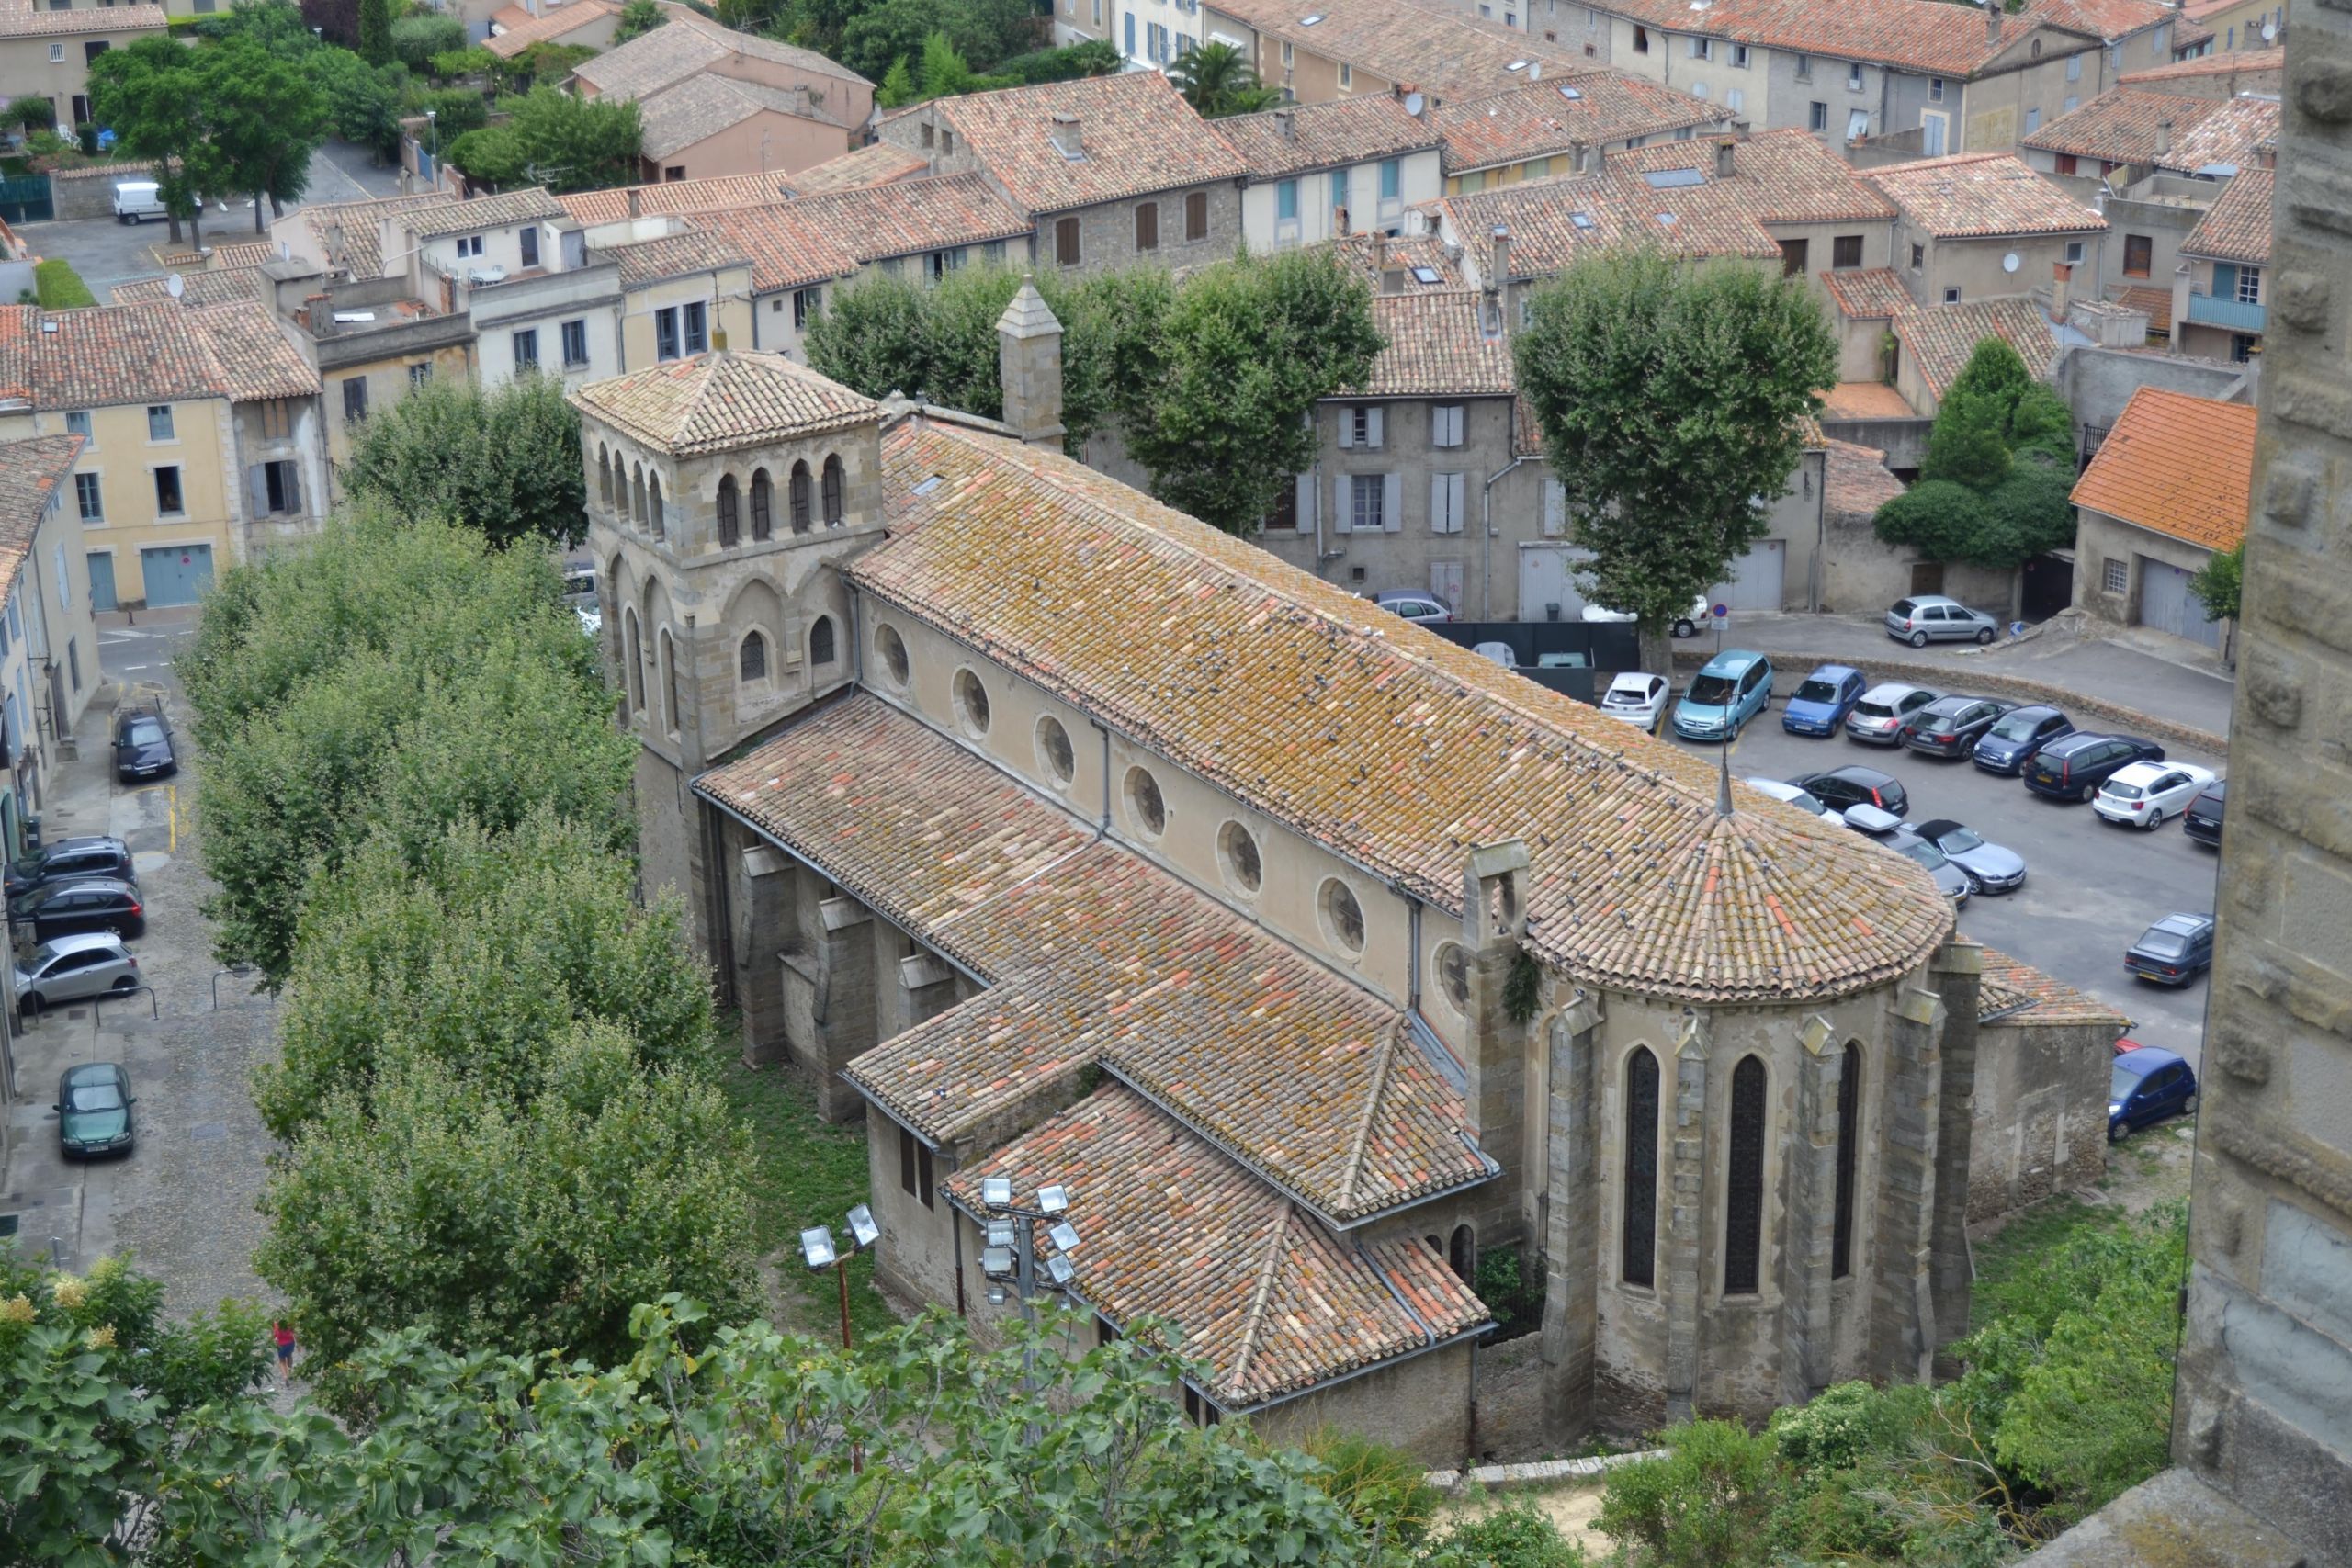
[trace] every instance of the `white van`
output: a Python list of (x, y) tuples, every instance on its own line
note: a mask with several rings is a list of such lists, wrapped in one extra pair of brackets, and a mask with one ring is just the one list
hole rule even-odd
[(119, 223), (137, 224), (150, 218), (164, 219), (168, 217), (167, 209), (160, 197), (158, 183), (150, 181), (130, 181), (115, 185), (111, 207)]

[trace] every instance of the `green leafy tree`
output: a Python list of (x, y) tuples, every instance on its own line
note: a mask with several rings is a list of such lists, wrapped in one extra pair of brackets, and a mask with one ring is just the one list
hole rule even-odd
[(300, 63), (280, 55), (251, 36), (232, 36), (196, 52), (206, 140), (196, 160), (195, 175), (214, 188), (252, 192), (256, 233), (266, 231), (266, 198), (272, 212), (282, 213), (285, 203), (297, 200), (307, 191), (311, 156), (324, 141), (329, 122), (327, 104)]
[[(155, 35), (107, 51), (89, 62), (87, 73), (93, 116), (115, 130), (121, 152), (152, 162), (167, 216), (171, 243), (182, 243), (182, 220), (193, 224), (194, 243), (201, 244), (201, 209), (190, 173), (191, 159), (202, 144), (201, 77), (195, 51), (175, 39)], [(20, 97), (18, 103), (47, 102), (46, 98)]]
[(2036, 381), (2017, 351), (1997, 336), (1982, 340), (1939, 404), (1921, 470), (1922, 483), (1883, 504), (1875, 521), (1876, 533), (1886, 543), (1912, 546), (1928, 559), (1962, 561), (2012, 571), (2035, 555), (2072, 545), (2075, 518), (2071, 499), (2074, 433), (2071, 411), (2053, 390)]
[(616, 47), (664, 25), (668, 18), (655, 0), (629, 0), (623, 9), (616, 28), (614, 42)]
[(876, 86), (876, 101), (884, 108), (895, 108), (904, 107), (919, 101), (921, 96), (905, 58), (901, 57), (893, 61)]
[(544, 40), (530, 45), (511, 60), (498, 61), (492, 56), (494, 71), (503, 90), (509, 92), (526, 92), (537, 84), (559, 85), (598, 51), (591, 47)]
[(1213, 40), (1182, 56), (1167, 69), (1170, 79), (1192, 107), (1205, 118), (1259, 112), (1276, 107), (1281, 101), (1280, 90), (1263, 85), (1250, 59), (1233, 44)]
[(578, 98), (544, 84), (508, 106), (512, 112), (504, 126), (465, 133), (454, 145), (445, 140), (448, 159), (471, 176), (498, 185), (536, 183), (562, 193), (633, 183), (639, 171), (642, 130), (637, 104)]
[(1955, 385), (1940, 402), (1920, 469), (1922, 479), (1952, 481), (1980, 491), (1991, 489), (2008, 476), (2011, 459), (2005, 430), (2007, 410), (1998, 402), (1998, 394)]
[(52, 100), (37, 95), (25, 95), (12, 100), (8, 109), (9, 120), (28, 131), (52, 130), (56, 123), (56, 111)]
[(391, 23), (390, 33), (390, 56), (420, 75), (428, 72), (434, 56), (465, 50), (468, 42), (464, 22), (455, 15), (429, 12), (401, 16)]
[(480, 90), (469, 87), (445, 87), (425, 92), (418, 97), (416, 112), (431, 111), (435, 117), (434, 130), (446, 149), (457, 138), (488, 126), (489, 104)]
[(969, 90), (972, 80), (971, 69), (943, 30), (930, 34), (924, 40), (921, 58), (920, 73), (924, 96), (931, 97), (956, 96)]
[(247, 38), (282, 58), (296, 59), (315, 51), (322, 46), (320, 37), (312, 33), (300, 6), (291, 0), (246, 0), (196, 20), (197, 35), (209, 42), (232, 38)]
[(1564, 487), (1573, 540), (1593, 556), (1577, 581), (1589, 599), (1636, 615), (1645, 668), (1667, 669), (1668, 628), (1766, 532), (1765, 507), (1786, 491), (1803, 449), (1799, 421), (1819, 408), (1816, 389), (1835, 382), (1837, 348), (1818, 304), (1799, 277), (1770, 276), (1748, 265), (1722, 263), (1693, 266), (1649, 250), (1614, 252), (1579, 262), (1533, 294), (1528, 323), (1511, 342), (1521, 391), (1532, 406), (1554, 478)]
[(368, 64), (361, 56), (348, 50), (327, 48), (316, 50), (302, 57), (302, 69), (324, 106), (328, 128), (336, 138), (365, 147), (382, 158), (397, 150), (400, 138), (400, 94), (386, 72)]
[(526, 377), (489, 390), (470, 380), (436, 381), (368, 417), (356, 431), (345, 480), (353, 492), (376, 499), (395, 514), (412, 521), (436, 516), (479, 527), (497, 545), (534, 536), (569, 546), (584, 535), (585, 501), (578, 413), (566, 400), (562, 384), (552, 377)]
[(2244, 539), (2227, 550), (2215, 553), (2192, 578), (2188, 587), (2203, 605), (2207, 621), (2237, 620), (2241, 615)]
[[(840, 28), (837, 46), (816, 45), (864, 76), (878, 80), (897, 60), (921, 61), (930, 36), (943, 33), (971, 72), (990, 73), (999, 63), (1034, 49), (1037, 34), (1034, 10), (1020, 0), (881, 0), (855, 8)], [(933, 96), (940, 96), (941, 89), (925, 88)]]
[(391, 35), (391, 0), (357, 0), (357, 52), (369, 63), (379, 67), (394, 62)]

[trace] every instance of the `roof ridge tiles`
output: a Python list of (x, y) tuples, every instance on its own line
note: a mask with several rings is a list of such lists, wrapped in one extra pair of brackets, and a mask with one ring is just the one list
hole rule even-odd
[(1292, 1218), (1293, 1204), (1283, 1193), (1270, 1190), (1267, 1196), (1273, 1208), (1273, 1225), (1264, 1243), (1266, 1250), (1251, 1300), (1240, 1328), (1238, 1348), (1230, 1377), (1235, 1383), (1242, 1382), (1256, 1354), (1266, 1313), (1283, 1258), (1283, 1251)]

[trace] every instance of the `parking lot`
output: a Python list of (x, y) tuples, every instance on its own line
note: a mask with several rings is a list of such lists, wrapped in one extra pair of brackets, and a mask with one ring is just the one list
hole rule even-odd
[[(2172, 911), (2209, 913), (2214, 908), (2217, 852), (2184, 835), (2177, 820), (2152, 833), (2101, 821), (2088, 805), (2061, 804), (2030, 794), (2017, 779), (1994, 776), (1963, 761), (1943, 761), (1906, 750), (1860, 744), (1845, 738), (1799, 738), (1781, 729), (1781, 703), (1807, 671), (1778, 671), (1775, 701), (1732, 746), (1733, 774), (1787, 779), (1854, 762), (1877, 768), (1900, 779), (1909, 794), (1908, 820), (1950, 817), (2019, 853), (2029, 864), (2026, 883), (2012, 894), (1974, 897), (1960, 915), (1963, 935), (2007, 953), (2117, 1008), (2134, 1021), (2132, 1037), (2199, 1062), (2208, 980), (2175, 990), (2133, 980), (2122, 967), (2122, 953), (2153, 919)], [(2227, 772), (2216, 759), (2173, 748), (2168, 757)], [(1673, 742), (1713, 761), (1715, 746)]]

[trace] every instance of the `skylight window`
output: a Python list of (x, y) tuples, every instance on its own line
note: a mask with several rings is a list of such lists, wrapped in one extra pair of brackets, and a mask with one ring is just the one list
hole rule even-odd
[(932, 492), (944, 481), (944, 476), (937, 474), (932, 474), (912, 487), (912, 494), (924, 495)]
[(1507, 64), (1506, 69), (1507, 73), (1515, 73), (1524, 70), (1529, 62), (1524, 60), (1517, 60)]
[(1576, 229), (1589, 231), (1595, 227), (1595, 220), (1589, 212), (1577, 211), (1571, 214), (1571, 222)]
[(1656, 215), (1657, 220), (1661, 225), (1671, 227), (1676, 221), (1676, 216), (1669, 212), (1660, 212)]
[(1703, 176), (1698, 169), (1679, 168), (1647, 172), (1642, 176), (1652, 188), (1668, 188), (1694, 186), (1703, 184)]
[(1302, 18), (1299, 25), (1303, 27), (1314, 27), (1325, 19), (1322, 14), (1317, 13), (1309, 15)]
[(1583, 96), (1578, 89), (1566, 85), (1561, 85), (1558, 90), (1564, 98), (1573, 101), (1580, 101)]
[(1411, 275), (1416, 282), (1427, 286), (1437, 285), (1442, 281), (1440, 273), (1434, 269), (1427, 266), (1416, 266), (1411, 269)]

